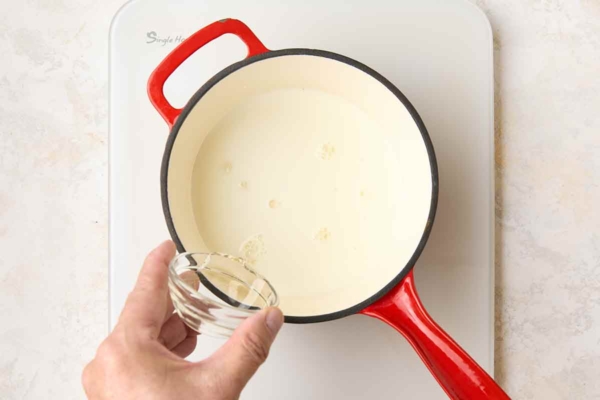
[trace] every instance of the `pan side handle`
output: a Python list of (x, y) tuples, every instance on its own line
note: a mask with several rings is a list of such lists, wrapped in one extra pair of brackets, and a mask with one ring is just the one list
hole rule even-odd
[(153, 105), (171, 128), (183, 110), (174, 107), (169, 103), (164, 94), (164, 85), (167, 80), (182, 63), (202, 47), (223, 35), (228, 34), (233, 34), (237, 36), (245, 43), (248, 48), (248, 58), (269, 51), (249, 28), (241, 21), (234, 19), (225, 19), (213, 23), (207, 26), (195, 33), (183, 42), (168, 55), (154, 71), (149, 78), (147, 89), (150, 100)]

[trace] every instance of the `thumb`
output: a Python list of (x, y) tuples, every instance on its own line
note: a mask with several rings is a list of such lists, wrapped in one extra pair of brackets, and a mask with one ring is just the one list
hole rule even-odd
[(239, 394), (259, 368), (267, 359), (271, 346), (284, 322), (284, 316), (278, 308), (268, 308), (254, 315), (239, 326), (230, 339), (210, 358), (209, 362), (224, 386)]

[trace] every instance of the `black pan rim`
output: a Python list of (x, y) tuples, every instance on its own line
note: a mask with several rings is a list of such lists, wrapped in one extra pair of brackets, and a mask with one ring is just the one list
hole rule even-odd
[(436, 215), (439, 195), (439, 176), (437, 160), (431, 139), (423, 121), (410, 101), (397, 87), (379, 73), (367, 66), (353, 59), (330, 51), (302, 48), (292, 48), (270, 51), (243, 60), (227, 67), (208, 80), (190, 99), (173, 126), (167, 140), (162, 162), (160, 178), (162, 206), (168, 230), (180, 253), (186, 252), (175, 228), (169, 206), (168, 195), (168, 171), (171, 153), (181, 126), (196, 105), (209, 90), (226, 77), (236, 71), (248, 65), (268, 59), (278, 57), (296, 55), (302, 55), (322, 57), (344, 63), (358, 69), (376, 79), (395, 95), (406, 108), (418, 127), (423, 139), (428, 154), (431, 171), (432, 191), (430, 210), (427, 222), (418, 245), (407, 263), (391, 281), (376, 293), (365, 300), (348, 308), (331, 313), (311, 316), (285, 316), (285, 323), (302, 324), (317, 323), (335, 320), (358, 313), (377, 301), (400, 283), (414, 267), (418, 259), (422, 253), (430, 236)]

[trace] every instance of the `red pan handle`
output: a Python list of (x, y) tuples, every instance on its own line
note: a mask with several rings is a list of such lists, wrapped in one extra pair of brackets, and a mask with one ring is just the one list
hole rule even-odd
[(168, 55), (154, 71), (151, 75), (148, 84), (148, 94), (151, 102), (170, 127), (172, 127), (182, 110), (174, 107), (169, 103), (164, 94), (164, 84), (170, 76), (181, 64), (198, 50), (210, 42), (225, 34), (233, 34), (239, 37), (248, 47), (248, 58), (269, 51), (249, 28), (243, 22), (233, 19), (224, 19), (211, 24), (202, 29), (191, 36), (183, 42)]
[(399, 331), (410, 343), (447, 394), (451, 399), (458, 400), (510, 399), (507, 395), (491, 377), (445, 332), (436, 324), (426, 311), (419, 298), (415, 287), (413, 271), (395, 288), (381, 299), (360, 313), (380, 319)]

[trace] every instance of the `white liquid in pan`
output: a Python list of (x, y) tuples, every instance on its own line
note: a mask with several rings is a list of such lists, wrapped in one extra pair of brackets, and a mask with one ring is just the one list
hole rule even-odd
[(426, 157), (425, 148), (413, 155), (402, 151), (403, 141), (408, 139), (399, 132), (386, 132), (360, 108), (336, 96), (315, 90), (284, 89), (258, 96), (238, 106), (221, 120), (204, 141), (197, 158), (192, 179), (192, 198), (197, 227), (209, 250), (251, 256), (255, 269), (269, 279), (281, 296), (281, 306), (287, 315), (323, 314), (343, 309), (365, 300), (394, 278), (410, 257), (419, 241), (426, 222), (429, 198), (420, 195), (415, 199), (408, 181), (431, 187), (431, 178), (423, 167), (410, 172), (410, 157)]

